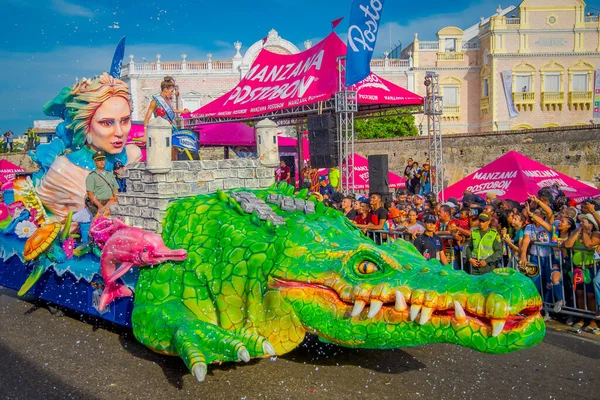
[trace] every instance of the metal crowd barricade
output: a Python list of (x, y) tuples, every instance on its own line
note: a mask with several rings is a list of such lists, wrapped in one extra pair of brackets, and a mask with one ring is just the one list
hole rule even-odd
[[(542, 297), (545, 309), (556, 313), (600, 320), (595, 315), (598, 301), (595, 297), (594, 286), (594, 278), (600, 288), (600, 259), (595, 250), (582, 247), (575, 247), (571, 249), (567, 249), (554, 243), (547, 243), (535, 242), (531, 244), (548, 250), (546, 256), (536, 255), (530, 255), (528, 262), (541, 267), (538, 275), (531, 277)], [(379, 245), (385, 242), (401, 239), (413, 243), (412, 234), (404, 231), (368, 230), (365, 234)], [(464, 257), (462, 250), (454, 246), (450, 252), (453, 257), (451, 261), (454, 269), (471, 273), (471, 267)], [(502, 262), (502, 267), (509, 268), (522, 272), (519, 266), (519, 256), (514, 254), (503, 244), (505, 250)], [(552, 265), (556, 265), (561, 275), (559, 283), (563, 301), (563, 305), (557, 305), (557, 300), (552, 284)], [(589, 283), (581, 282), (576, 285), (579, 290), (575, 289), (574, 278), (579, 267), (585, 275), (584, 268), (589, 270)], [(582, 266), (573, 264), (574, 256), (579, 252), (581, 260), (591, 262)], [(453, 236), (437, 235), (442, 239), (453, 239)], [(555, 254), (561, 254), (557, 258)]]

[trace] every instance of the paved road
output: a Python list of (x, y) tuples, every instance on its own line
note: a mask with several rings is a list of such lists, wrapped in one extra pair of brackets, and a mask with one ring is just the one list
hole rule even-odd
[(600, 341), (588, 335), (577, 335), (550, 329), (544, 342), (535, 348), (513, 354), (492, 356), (451, 345), (438, 345), (391, 351), (354, 350), (322, 344), (314, 338), (293, 352), (276, 360), (254, 360), (247, 364), (227, 364), (210, 368), (206, 383), (198, 384), (179, 359), (155, 354), (138, 343), (129, 330), (92, 321), (81, 321), (79, 316), (55, 317), (34, 302), (17, 299), (15, 292), (0, 287), (0, 399), (183, 399), (187, 398), (216, 399), (419, 399), (466, 399), (470, 398), (501, 399), (547, 399), (600, 398)]

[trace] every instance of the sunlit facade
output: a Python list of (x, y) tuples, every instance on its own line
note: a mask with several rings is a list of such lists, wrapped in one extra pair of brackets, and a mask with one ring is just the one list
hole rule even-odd
[[(401, 58), (390, 58), (387, 52), (380, 58), (373, 59), (371, 66), (373, 71), (386, 79), (421, 95), (425, 95), (424, 76), (428, 70), (438, 73), (444, 105), (442, 127), (443, 133), (472, 133), (505, 130), (581, 125), (594, 123), (594, 98), (595, 72), (600, 66), (600, 26), (597, 15), (587, 14), (583, 0), (525, 0), (519, 6), (499, 7), (494, 15), (466, 29), (447, 27), (437, 32), (437, 41), (421, 41), (415, 32), (415, 40), (402, 51)], [(259, 40), (243, 51), (241, 42), (232, 43), (232, 59), (215, 61), (210, 54), (205, 61), (189, 61), (184, 53), (179, 61), (162, 61), (159, 54), (154, 62), (136, 62), (133, 54), (123, 69), (122, 78), (130, 84), (134, 102), (134, 119), (142, 120), (152, 96), (159, 93), (160, 83), (165, 75), (174, 76), (180, 89), (180, 107), (195, 110), (232, 89), (249, 69), (262, 47), (277, 53), (294, 54), (302, 51), (297, 46), (279, 36), (277, 31), (271, 29), (265, 42)], [(509, 114), (510, 102), (514, 105), (514, 115)], [(303, 47), (308, 48), (313, 44), (306, 40)], [(507, 91), (502, 78), (503, 74), (506, 78)]]

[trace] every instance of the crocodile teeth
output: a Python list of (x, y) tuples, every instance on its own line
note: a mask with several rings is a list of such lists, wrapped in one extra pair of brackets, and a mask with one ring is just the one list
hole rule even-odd
[(356, 300), (358, 301), (355, 301), (354, 307), (351, 314), (351, 317), (355, 317), (359, 315), (363, 310), (366, 304), (365, 302), (361, 300)]
[(418, 315), (421, 310), (422, 306), (420, 305), (411, 305), (410, 310), (410, 320), (413, 321), (417, 318)]
[(466, 319), (466, 314), (463, 308), (459, 302), (458, 301), (454, 301), (455, 311), (455, 319), (460, 322), (465, 321)]
[(421, 312), (419, 323), (421, 325), (423, 325), (429, 321), (432, 315), (434, 310), (432, 308), (426, 307), (422, 307)]
[(373, 318), (381, 309), (383, 305), (384, 304), (380, 301), (378, 300), (371, 300), (370, 307), (367, 317), (369, 318)]
[(401, 291), (396, 291), (396, 295), (395, 308), (398, 311), (404, 311), (408, 309), (408, 307), (405, 299), (404, 296)]
[(492, 336), (495, 337), (499, 336), (502, 332), (506, 322), (505, 320), (492, 320), (492, 325), (493, 329), (492, 332)]

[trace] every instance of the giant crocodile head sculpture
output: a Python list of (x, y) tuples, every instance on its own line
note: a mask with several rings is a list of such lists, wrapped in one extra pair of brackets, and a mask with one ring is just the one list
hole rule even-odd
[(486, 275), (475, 277), (424, 259), (410, 243), (400, 240), (378, 246), (347, 221), (341, 213), (306, 198), (306, 191), (293, 196), (293, 189), (284, 184), (267, 190), (237, 190), (193, 197), (173, 202), (167, 211), (163, 226), (163, 237), (167, 247), (187, 250), (187, 260), (140, 270), (132, 318), (134, 333), (141, 342), (160, 353), (180, 356), (198, 380), (204, 381), (210, 362), (247, 361), (251, 358), (288, 353), (299, 345), (309, 332), (324, 341), (355, 348), (385, 349), (436, 343), (452, 343), (488, 353), (504, 353), (533, 346), (543, 340), (545, 328), (540, 312), (542, 302), (531, 280), (512, 269), (498, 269)]

